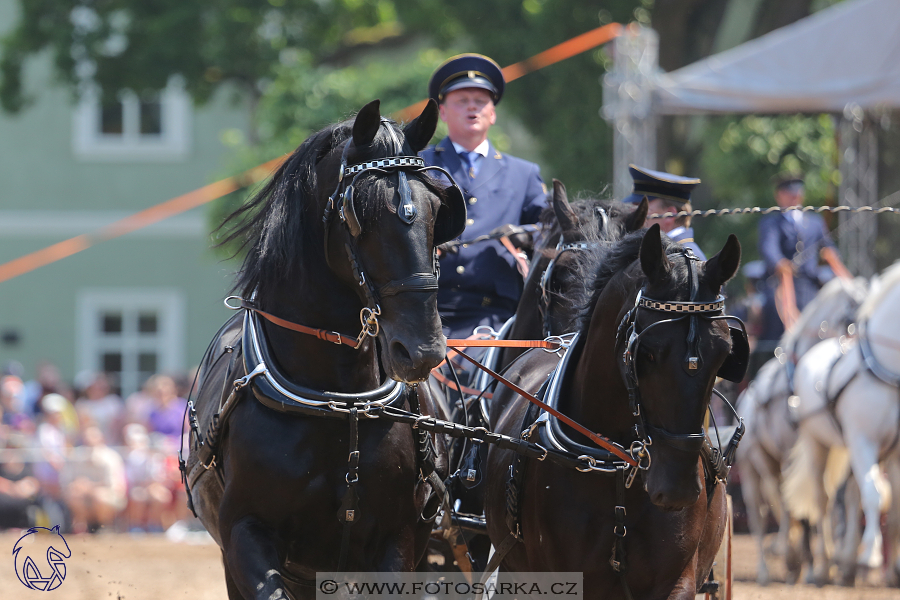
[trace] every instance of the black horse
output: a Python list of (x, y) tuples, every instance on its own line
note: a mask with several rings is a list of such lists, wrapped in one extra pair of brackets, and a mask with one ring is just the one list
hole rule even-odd
[(222, 549), (229, 598), (314, 597), (316, 571), (412, 571), (424, 551), (437, 507), (426, 505), (431, 489), (442, 485), (431, 469), (446, 473), (443, 443), (405, 425), (370, 416), (381, 406), (433, 415), (430, 398), (416, 387), (445, 356), (445, 344), (436, 307), (437, 277), (434, 247), (457, 236), (464, 227), (465, 209), (460, 190), (428, 177), (428, 169), (417, 155), (435, 132), (438, 114), (433, 102), (404, 129), (380, 116), (378, 100), (365, 106), (353, 120), (330, 126), (306, 139), (255, 198), (228, 218), (231, 239), (243, 242), (248, 250), (235, 287), (244, 297), (229, 299), (241, 310), (214, 339), (201, 366), (201, 383), (192, 414), (192, 451), (184, 467), (193, 508)]
[[(599, 246), (613, 244), (626, 234), (638, 230), (643, 226), (648, 210), (646, 200), (637, 205), (625, 204), (619, 201), (587, 197), (573, 204), (569, 203), (565, 186), (558, 180), (553, 179), (552, 204), (540, 215), (544, 238), (536, 251), (514, 319), (503, 339), (520, 340), (536, 340), (573, 331), (579, 307), (577, 291), (584, 289), (584, 282), (579, 266), (580, 253)], [(459, 500), (458, 510), (462, 518), (458, 521), (470, 526), (471, 530), (465, 533), (468, 555), (473, 560), (476, 571), (483, 569), (487, 563), (490, 543), (486, 535), (476, 535), (482, 530), (477, 517), (483, 514), (483, 492), (481, 466), (486, 458), (487, 446), (458, 440), (452, 445), (451, 464), (461, 466), (451, 488), (454, 499)], [(503, 370), (525, 351), (519, 348), (492, 348), (485, 355), (484, 361), (490, 368)], [(468, 425), (490, 427), (490, 404), (483, 396), (477, 403), (470, 400), (465, 415)], [(479, 372), (475, 379), (475, 388), (483, 389), (495, 382), (486, 374)], [(456, 550), (457, 563), (466, 552)], [(450, 406), (455, 392), (449, 390)], [(464, 476), (474, 472), (470, 479)]]
[[(489, 534), (506, 571), (581, 571), (589, 594), (604, 598), (693, 598), (711, 567), (725, 524), (724, 468), (721, 459), (706, 462), (700, 452), (709, 445), (702, 427), (716, 375), (739, 378), (746, 348), (725, 323), (720, 287), (737, 272), (741, 245), (731, 235), (721, 252), (704, 264), (660, 233), (656, 224), (588, 257), (585, 270), (594, 278), (576, 339), (562, 360), (547, 352), (532, 351), (513, 364), (507, 377), (532, 394), (540, 392), (546, 402), (592, 431), (605, 433), (609, 450), (601, 449), (586, 436), (542, 412), (539, 418), (526, 400), (503, 388), (492, 400), (503, 410), (494, 430), (541, 444), (545, 450), (541, 460), (516, 458), (511, 451), (490, 447), (485, 472), (485, 506)], [(639, 471), (643, 485), (631, 485)]]
[[(542, 215), (543, 230), (548, 232), (541, 248), (537, 251), (523, 289), (509, 338), (523, 340), (536, 339), (573, 332), (579, 307), (575, 290), (583, 289), (584, 285), (579, 266), (579, 254), (595, 245), (616, 243), (623, 235), (643, 228), (649, 205), (645, 199), (639, 205), (626, 204), (619, 201), (588, 198), (570, 205), (564, 184), (554, 178), (552, 204)], [(525, 350), (511, 348), (502, 352), (499, 366), (505, 367)]]

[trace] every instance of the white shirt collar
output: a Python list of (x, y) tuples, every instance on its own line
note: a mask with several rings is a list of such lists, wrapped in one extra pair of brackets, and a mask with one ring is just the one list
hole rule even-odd
[(674, 238), (674, 237), (683, 233), (687, 230), (684, 226), (679, 226), (675, 228), (674, 228), (667, 233), (667, 234), (670, 238)]
[(793, 210), (789, 211), (785, 211), (783, 214), (790, 222), (791, 220), (796, 224), (800, 224), (803, 218), (803, 213), (799, 210)]
[[(483, 157), (487, 158), (489, 151), (489, 141), (486, 139), (473, 150)], [(457, 153), (464, 153), (469, 152), (465, 148), (455, 142), (451, 140), (452, 145)]]

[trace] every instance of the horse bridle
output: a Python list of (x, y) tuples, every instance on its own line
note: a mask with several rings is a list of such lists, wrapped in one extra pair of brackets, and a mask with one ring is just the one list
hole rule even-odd
[[(545, 338), (553, 335), (551, 328), (551, 294), (550, 287), (556, 262), (564, 252), (569, 251), (590, 249), (596, 245), (584, 241), (578, 242), (564, 243), (564, 234), (560, 238), (555, 249), (556, 253), (547, 266), (541, 276), (540, 281), (541, 294), (539, 307), (543, 317), (543, 331)], [(599, 230), (601, 233), (607, 231), (609, 224), (609, 217), (607, 211), (602, 207), (596, 207), (595, 211), (600, 219), (600, 226)]]
[[(349, 237), (344, 245), (353, 274), (365, 294), (367, 305), (360, 310), (361, 331), (358, 339), (360, 343), (365, 336), (376, 337), (380, 330), (378, 318), (381, 314), (380, 298), (406, 292), (433, 291), (438, 290), (439, 261), (434, 250), (431, 273), (417, 273), (376, 287), (366, 275), (360, 256), (357, 241), (364, 231), (354, 208), (354, 190), (358, 179), (365, 174), (374, 173), (389, 176), (396, 171), (398, 175), (398, 190), (400, 198), (396, 213), (405, 224), (411, 225), (417, 217), (417, 210), (411, 199), (411, 193), (406, 171), (418, 173), (434, 170), (444, 173), (451, 185), (444, 191), (449, 195), (449, 201), (464, 209), (463, 193), (448, 172), (440, 167), (427, 165), (421, 157), (400, 155), (402, 146), (391, 125), (390, 121), (382, 117), (381, 125), (387, 129), (392, 141), (394, 156), (372, 160), (348, 166), (348, 156), (353, 142), (352, 138), (347, 140), (342, 152), (337, 187), (327, 201), (323, 217), (325, 254), (327, 263), (331, 266), (328, 256), (329, 231), (333, 215), (336, 211)], [(450, 230), (448, 239), (434, 239), (435, 246), (461, 234), (461, 227), (459, 231)], [(465, 215), (461, 219), (464, 228)], [(451, 216), (454, 208), (451, 204)]]
[[(689, 319), (689, 329), (687, 337), (688, 352), (683, 365), (687, 373), (692, 376), (699, 372), (702, 359), (699, 349), (699, 318), (709, 321), (724, 320), (740, 323), (739, 335), (735, 333), (735, 328), (729, 327), (733, 344), (746, 343), (746, 331), (744, 323), (737, 317), (724, 314), (725, 298), (720, 293), (714, 302), (695, 302), (699, 287), (699, 277), (694, 263), (700, 261), (689, 248), (682, 247), (678, 249), (685, 259), (691, 285), (690, 300), (686, 302), (658, 301), (644, 296), (645, 287), (637, 293), (634, 305), (623, 318), (617, 329), (616, 347), (624, 346), (620, 361), (620, 367), (629, 397), (629, 406), (635, 419), (634, 432), (637, 439), (632, 445), (632, 454), (641, 458), (641, 470), (649, 469), (650, 460), (648, 448), (656, 441), (670, 447), (688, 452), (699, 452), (706, 437), (704, 432), (683, 434), (676, 433), (651, 425), (642, 410), (637, 371), (637, 354), (641, 340), (647, 332), (659, 326)], [(737, 357), (734, 348), (717, 375), (731, 379), (738, 376), (736, 371), (741, 371), (739, 381), (747, 367), (742, 346)], [(641, 308), (659, 312), (681, 314), (680, 316), (654, 322), (637, 332), (637, 314)], [(637, 471), (635, 468), (629, 475), (627, 483), (629, 488)], [(742, 360), (742, 365), (731, 364)]]

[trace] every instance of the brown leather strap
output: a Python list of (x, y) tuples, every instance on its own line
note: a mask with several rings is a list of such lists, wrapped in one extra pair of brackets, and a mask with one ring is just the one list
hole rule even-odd
[(457, 387), (456, 383), (441, 373), (438, 369), (440, 365), (432, 370), (431, 375), (441, 383), (454, 391), (461, 391), (469, 395), (482, 396), (491, 400), (493, 394), (489, 392), (482, 393), (482, 391), (477, 389), (465, 386)]
[(577, 431), (586, 436), (599, 446), (607, 450), (633, 467), (638, 466), (638, 461), (631, 457), (622, 447), (601, 435), (592, 432), (565, 415), (543, 402), (497, 373), (484, 366), (457, 348), (458, 354), (466, 359), (489, 375), (529, 401), (537, 405)]
[(455, 349), (469, 347), (507, 347), (530, 348), (541, 348), (557, 350), (561, 348), (563, 344), (559, 341), (537, 340), (510, 340), (488, 339), (483, 340), (475, 339), (446, 339), (447, 346)]
[(287, 329), (304, 334), (313, 335), (319, 339), (340, 345), (346, 345), (350, 346), (354, 349), (358, 347), (357, 338), (338, 333), (338, 332), (304, 326), (282, 319), (246, 303), (245, 301), (241, 300), (239, 308), (250, 310), (258, 314), (274, 324)]
[(517, 264), (517, 268), (524, 279), (527, 279), (529, 272), (529, 265), (527, 261), (509, 239), (508, 237), (501, 237), (500, 241), (513, 257)]

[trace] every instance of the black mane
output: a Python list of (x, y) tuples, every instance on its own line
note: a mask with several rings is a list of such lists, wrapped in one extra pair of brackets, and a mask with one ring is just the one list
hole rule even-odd
[[(330, 194), (337, 183), (337, 167), (333, 177), (321, 182), (317, 179), (316, 165), (331, 152), (351, 138), (354, 120), (350, 119), (327, 127), (307, 138), (279, 168), (267, 183), (247, 202), (228, 216), (214, 233), (226, 232), (218, 246), (238, 242), (237, 254), (246, 253), (232, 289), (248, 298), (255, 289), (261, 296), (281, 282), (296, 280), (302, 262), (316, 257), (325, 260), (317, 201), (320, 185), (329, 186), (325, 194)], [(357, 187), (360, 193), (355, 195), (357, 215), (363, 223), (377, 218), (381, 202), (365, 202), (366, 198), (381, 198), (377, 192), (387, 186), (382, 179), (362, 178)], [(367, 149), (372, 158), (394, 155), (393, 141), (385, 127), (380, 127), (374, 140)], [(403, 145), (407, 146), (402, 132), (394, 122), (388, 122)], [(368, 193), (370, 186), (375, 187), (376, 194)]]
[[(634, 211), (628, 209), (633, 205), (627, 205), (619, 200), (597, 198), (590, 195), (580, 195), (569, 204), (580, 224), (584, 239), (589, 240), (614, 240), (619, 239), (626, 234), (626, 228), (625, 217)], [(555, 238), (561, 232), (561, 228), (552, 205), (545, 208), (540, 215), (540, 221), (542, 228), (547, 234), (547, 239)], [(610, 229), (604, 233), (599, 231), (598, 227), (600, 221), (596, 214), (596, 208), (603, 208), (608, 215)], [(552, 251), (552, 247), (546, 250)]]
[[(585, 296), (582, 302), (583, 308), (579, 317), (580, 329), (586, 329), (601, 294), (619, 272), (624, 271), (635, 261), (639, 259), (641, 247), (647, 229), (642, 229), (623, 236), (617, 243), (610, 245), (597, 244), (594, 250), (585, 253), (581, 267), (584, 279), (588, 283), (584, 290)], [(677, 252), (682, 246), (671, 240), (665, 235), (661, 235), (663, 249), (667, 255)], [(680, 262), (673, 265), (676, 271), (685, 270)], [(626, 281), (622, 281), (620, 285), (625, 285)]]

